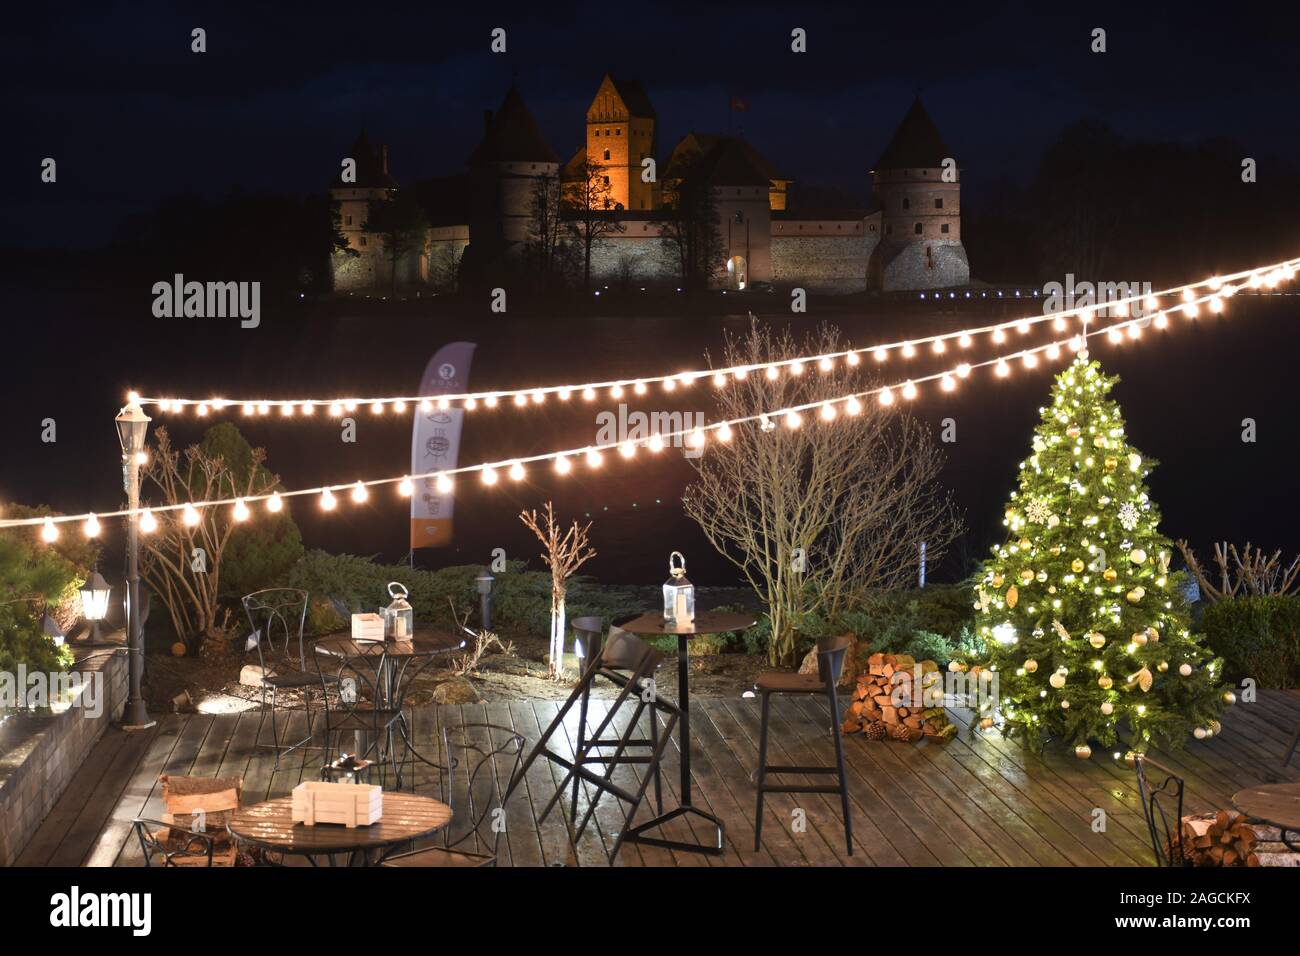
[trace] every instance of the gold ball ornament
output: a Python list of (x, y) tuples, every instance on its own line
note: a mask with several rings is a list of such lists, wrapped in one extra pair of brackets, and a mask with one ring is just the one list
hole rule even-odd
[(1059, 516), (1055, 514), (1050, 514), (1047, 520), (1047, 524), (1049, 528), (1055, 528), (1060, 524), (1060, 520)]
[(1034, 673), (1038, 668), (1038, 662), (1034, 659), (1031, 658), (1026, 660), (1023, 665), (1024, 669), (1029, 673)]
[(1052, 674), (1049, 678), (1049, 683), (1053, 688), (1058, 689), (1063, 688), (1066, 682), (1066, 676), (1058, 671)]
[(1026, 537), (1022, 537), (1018, 543), (1020, 548), (1027, 550), (1031, 548), (1032, 542)]
[(1071, 438), (1077, 438), (1080, 434), (1080, 427), (1076, 424), (1071, 424), (1066, 431), (1067, 436)]
[(1100, 712), (1104, 715), (1108, 716), (1112, 714), (1114, 710), (1113, 703), (1106, 701), (1100, 705)]
[(1108, 582), (1113, 582), (1117, 577), (1116, 569), (1108, 567), (1103, 571), (1103, 579)]
[(1013, 584), (1008, 590), (1006, 596), (1006, 603), (1008, 608), (1014, 609), (1018, 602), (1018, 588)]
[(1162, 673), (1167, 672), (1169, 666), (1167, 661), (1162, 661), (1157, 664), (1157, 670)]
[(1142, 601), (1146, 593), (1144, 588), (1140, 586), (1134, 588), (1127, 593), (1126, 598), (1130, 603), (1136, 604)]
[(1142, 459), (1140, 455), (1135, 453), (1133, 453), (1128, 456), (1128, 461), (1131, 469), (1136, 472), (1140, 469), (1142, 463)]
[(1102, 435), (1099, 434), (1093, 437), (1093, 442), (1094, 446), (1100, 448), (1105, 447), (1106, 443), (1106, 438)]
[(1021, 570), (1020, 577), (1022, 583), (1027, 584), (1033, 581), (1035, 575), (1033, 569), (1026, 568)]
[(1113, 679), (1107, 675), (1103, 675), (1098, 680), (1098, 685), (1103, 689), (1110, 689), (1113, 684)]
[(1183, 663), (1179, 668), (1179, 674), (1183, 677), (1189, 677), (1193, 674), (1193, 669), (1191, 665), (1187, 663)]
[(1148, 642), (1148, 635), (1144, 632), (1136, 632), (1131, 635), (1131, 642), (1140, 647), (1145, 646)]
[(1084, 760), (1090, 759), (1092, 752), (1090, 747), (1086, 744), (1082, 744), (1075, 747), (1075, 754), (1077, 758)]
[(1216, 720), (1210, 721), (1210, 730), (1216, 734), (1221, 732), (1222, 726), (1220, 722)]
[(959, 661), (954, 660), (949, 662), (948, 669), (949, 671), (955, 673), (966, 671), (966, 665)]
[(1206, 738), (1207, 734), (1206, 729), (1201, 727), (1196, 727), (1193, 731), (1193, 736), (1198, 740), (1202, 740)]
[(995, 573), (991, 581), (992, 585), (996, 588), (1000, 588), (1005, 580), (1001, 573)]
[(1071, 566), (1072, 569), (1075, 573), (1079, 573), (1083, 571), (1085, 566), (1084, 562), (1080, 559), (1077, 558), (1072, 561)]
[(1114, 471), (1118, 467), (1118, 462), (1116, 458), (1112, 456), (1107, 456), (1104, 460), (1104, 470), (1109, 473)]
[(1069, 700), (1062, 700), (1060, 705), (1063, 710), (1068, 710), (1070, 706)]
[(1230, 706), (1235, 704), (1237, 699), (1235, 693), (1231, 691), (1225, 691), (1222, 698), (1225, 704)]
[(1047, 572), (1040, 570), (1035, 576), (1036, 580), (1040, 583), (1046, 582), (1048, 577)]
[(1151, 641), (1158, 642), (1160, 638), (1159, 630), (1152, 626), (1146, 629), (1146, 633)]
[(1130, 561), (1135, 564), (1140, 565), (1146, 562), (1148, 555), (1142, 548), (1134, 548), (1129, 555)]
[(1098, 649), (1102, 648), (1106, 642), (1105, 636), (1098, 632), (1092, 631), (1085, 635), (1089, 643), (1093, 648)]
[(1058, 589), (1053, 585), (1049, 585), (1048, 590), (1049, 594), (1056, 594)]

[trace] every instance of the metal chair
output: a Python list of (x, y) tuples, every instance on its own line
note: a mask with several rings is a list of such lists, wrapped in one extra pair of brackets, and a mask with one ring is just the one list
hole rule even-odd
[[(757, 800), (754, 849), (760, 850), (764, 800), (766, 793), (838, 793), (841, 798), (847, 854), (853, 856), (851, 818), (844, 765), (843, 742), (839, 726), (839, 712), (836, 688), (842, 669), (845, 655), (852, 641), (848, 636), (820, 638), (817, 644), (818, 674), (814, 675), (780, 672), (760, 675), (754, 683), (762, 698), (762, 709), (758, 767), (756, 771)], [(825, 696), (829, 705), (830, 731), (835, 744), (836, 766), (768, 766), (767, 760), (770, 705), (773, 694), (811, 694)], [(767, 774), (837, 775), (837, 785), (827, 785), (767, 783)]]
[[(680, 715), (679, 707), (657, 694), (651, 676), (665, 656), (635, 636), (615, 629), (600, 651), (591, 658), (575, 688), (513, 777), (508, 792), (512, 792), (538, 757), (543, 757), (567, 771), (553, 796), (538, 817), (539, 825), (569, 789), (570, 780), (586, 782), (598, 791), (572, 835), (575, 842), (582, 837), (600, 798), (607, 792), (628, 805), (624, 823), (607, 856), (611, 863), (615, 860), (652, 778), (655, 777)], [(621, 688), (606, 715), (572, 760), (548, 747), (550, 739), (562, 729), (564, 719), (573, 706), (581, 702), (598, 676), (614, 681)], [(634, 791), (612, 782), (612, 774), (621, 763), (648, 763), (647, 770)], [(618, 739), (604, 737), (621, 707), (632, 696), (637, 705)], [(648, 738), (634, 738), (642, 713), (648, 709), (655, 711)], [(625, 756), (628, 746), (648, 746), (650, 754)], [(616, 747), (611, 756), (591, 754), (596, 745)], [(587, 763), (603, 763), (603, 774), (587, 768)]]
[[(637, 663), (633, 658), (637, 652), (633, 646), (620, 641), (617, 646), (633, 651), (633, 656), (603, 653), (605, 648), (604, 619), (599, 617), (582, 617), (572, 621), (582, 664), (580, 671), (584, 672), (589, 661), (599, 661), (598, 675), (621, 687), (626, 686)], [(648, 729), (646, 737), (626, 740), (601, 739), (587, 736), (590, 692), (593, 682), (587, 681), (582, 684), (575, 754), (579, 763), (607, 763), (611, 758), (600, 752), (604, 748), (619, 746), (641, 748), (652, 747), (657, 737), (657, 714), (655, 708), (646, 708)], [(663, 813), (661, 774), (659, 762), (654, 762), (650, 768), (653, 778), (656, 812)], [(570, 822), (576, 823), (576, 817), (580, 780), (575, 777), (572, 787)], [(651, 763), (648, 753), (622, 756), (623, 763)], [(624, 633), (618, 625), (634, 619), (636, 614), (616, 619), (611, 626), (610, 637)], [(661, 657), (655, 664), (656, 669), (663, 664)]]
[[(212, 867), (215, 842), (215, 834), (192, 832), (162, 821), (145, 818), (135, 818), (132, 824), (140, 843), (146, 868), (156, 864), (164, 867), (197, 866)], [(170, 846), (167, 841), (173, 834), (176, 839)]]
[(373, 655), (343, 659), (335, 671), (328, 665), (338, 659), (322, 654), (317, 655), (318, 675), (324, 703), (324, 767), (330, 766), (336, 755), (343, 753), (339, 739), (344, 733), (352, 733), (359, 737), (354, 756), (365, 759), (375, 752), (381, 773), (381, 785), (386, 782), (385, 760), (393, 770), (397, 789), (401, 790), (405, 757), (398, 761), (394, 728), (402, 718), (400, 703), (393, 703), (391, 689), (385, 685), (390, 679), (387, 656), (380, 645), (374, 645), (379, 650)]
[(302, 589), (275, 588), (257, 591), (243, 597), (242, 601), (252, 632), (243, 650), (256, 649), (261, 675), (261, 712), (254, 747), (261, 747), (261, 733), (267, 717), (267, 699), (269, 690), (272, 744), (275, 754), (275, 769), (279, 769), (281, 757), (309, 743), (313, 736), (311, 707), (306, 706), (307, 736), (287, 747), (281, 744), (277, 715), (278, 692), (299, 689), (306, 697), (320, 682), (319, 674), (309, 671), (304, 654), (303, 633), (309, 595)]
[[(445, 770), (440, 775), (444, 802), (453, 808), (453, 825), (443, 829), (443, 843), (388, 857), (381, 865), (396, 867), (496, 867), (500, 836), (505, 827), (501, 818), (510, 790), (502, 791), (499, 761), (509, 761), (509, 773), (503, 776), (507, 782), (513, 780), (523, 760), (525, 738), (509, 728), (488, 724), (468, 724), (455, 728), (444, 728), (442, 733)], [(485, 822), (490, 824), (490, 835), (482, 833)], [(462, 820), (463, 826), (453, 830), (454, 822)]]
[[(1182, 842), (1182, 822), (1185, 781), (1174, 772), (1142, 754), (1135, 756), (1136, 773), (1139, 793), (1157, 866), (1164, 867), (1180, 867), (1189, 865)], [(1147, 765), (1166, 776), (1159, 786), (1152, 786), (1146, 771)]]

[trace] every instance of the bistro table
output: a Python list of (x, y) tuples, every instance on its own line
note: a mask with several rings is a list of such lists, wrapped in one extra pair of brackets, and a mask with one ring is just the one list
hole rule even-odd
[[(690, 774), (689, 641), (693, 637), (745, 630), (757, 623), (754, 616), (742, 613), (710, 611), (697, 614), (693, 625), (686, 627), (668, 627), (661, 613), (646, 613), (626, 623), (616, 625), (617, 629), (643, 636), (676, 636), (678, 640), (678, 703), (681, 713), (679, 728), (680, 752), (680, 798), (678, 807), (629, 830), (624, 839), (628, 841), (680, 850), (719, 854), (723, 852), (724, 830), (722, 822), (715, 816), (693, 805)], [(646, 836), (644, 831), (659, 827), (674, 818), (690, 814), (707, 820), (715, 830), (716, 840), (706, 845)]]
[(1300, 852), (1300, 846), (1288, 838), (1288, 832), (1300, 832), (1300, 783), (1279, 783), (1244, 789), (1233, 795), (1231, 799), (1233, 806), (1250, 818), (1257, 819), (1279, 828), (1282, 842), (1293, 851)]
[(453, 816), (451, 807), (432, 798), (400, 792), (384, 791), (381, 820), (369, 825), (350, 828), (340, 824), (320, 823), (310, 827), (292, 821), (292, 796), (285, 796), (241, 807), (234, 811), (229, 827), (231, 833), (240, 843), (279, 853), (304, 856), (314, 867), (318, 856), (327, 856), (331, 866), (335, 854), (347, 854), (350, 863), (365, 866), (382, 861), (386, 855), (412, 841), (427, 837), (449, 824)]
[[(377, 706), (400, 709), (405, 692), (403, 684), (408, 675), (413, 681), (435, 657), (466, 647), (466, 640), (441, 632), (431, 630), (417, 633), (407, 640), (358, 641), (345, 634), (323, 637), (315, 643), (316, 651), (343, 661), (371, 660), (376, 680)], [(399, 712), (397, 723), (399, 732), (409, 752), (418, 760), (437, 769), (443, 769), (439, 764), (424, 757), (412, 742), (410, 731), (404, 712)], [(355, 746), (358, 757), (363, 757), (369, 748), (366, 731), (357, 730), (355, 734)]]

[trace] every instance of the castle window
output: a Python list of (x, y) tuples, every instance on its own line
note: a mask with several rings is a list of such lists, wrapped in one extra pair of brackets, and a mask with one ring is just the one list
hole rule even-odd
[(616, 128), (614, 133), (617, 137), (621, 135), (621, 128)]
[(943, 209), (943, 199), (940, 197), (935, 199), (934, 204), (936, 209)]
[(609, 161), (611, 158), (611, 152), (609, 149), (605, 149), (603, 153), (603, 157), (605, 161)]
[(360, 236), (359, 239), (359, 244), (362, 246), (367, 246), (367, 236)]
[(351, 227), (353, 218), (350, 214), (345, 217), (345, 224)]
[(739, 224), (744, 222), (744, 215), (742, 210), (736, 210), (734, 216), (734, 221)]
[(901, 203), (902, 201), (902, 209), (910, 209), (910, 199), (907, 197), (903, 197)]
[(609, 186), (610, 184), (610, 179), (608, 176), (604, 176), (603, 181), (605, 186)]
[(945, 223), (941, 225), (941, 234), (949, 234), (949, 224)]
[(917, 236), (922, 234), (922, 224), (918, 221), (914, 226), (914, 232)]

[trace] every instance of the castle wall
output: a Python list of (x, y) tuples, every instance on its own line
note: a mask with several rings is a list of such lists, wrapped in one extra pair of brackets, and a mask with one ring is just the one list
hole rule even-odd
[(875, 248), (868, 269), (869, 285), (886, 292), (938, 289), (969, 284), (970, 278), (969, 264), (962, 242), (937, 241), (901, 242), (883, 241)]
[(423, 282), (435, 289), (450, 290), (456, 287), (461, 258), (471, 238), (468, 225), (431, 228), (426, 250)]
[(663, 241), (661, 227), (654, 223), (629, 221), (625, 232), (608, 236), (592, 244), (592, 282), (613, 287), (661, 287), (680, 284), (680, 268), (674, 249)]

